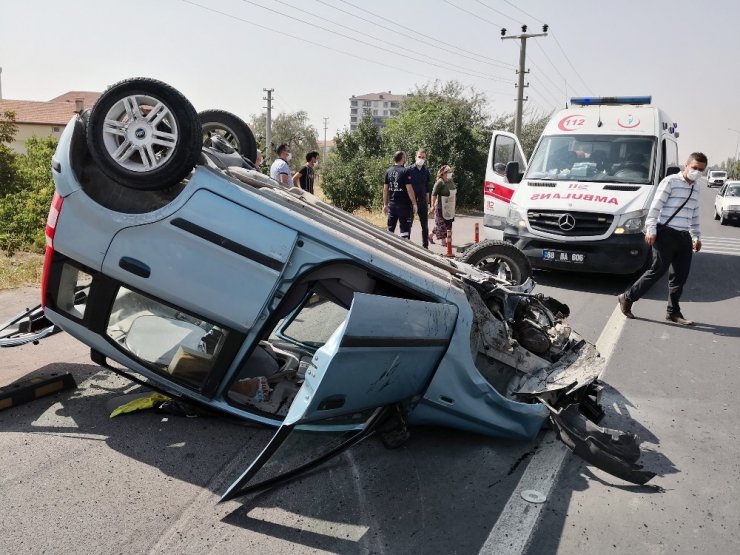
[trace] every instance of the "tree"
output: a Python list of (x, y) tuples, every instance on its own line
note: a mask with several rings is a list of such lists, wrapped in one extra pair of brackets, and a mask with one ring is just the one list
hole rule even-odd
[(0, 197), (9, 193), (16, 183), (15, 174), (15, 162), (16, 154), (4, 143), (11, 143), (14, 139), (18, 129), (15, 123), (15, 115), (13, 111), (6, 111), (0, 115)]
[[(345, 130), (335, 138), (336, 145), (323, 176), (324, 191), (331, 202), (346, 210), (362, 207), (380, 208), (382, 201), (382, 188), (383, 170), (391, 164), (394, 151), (403, 150), (411, 160), (418, 147), (426, 147), (428, 168), (434, 177), (441, 164), (453, 165), (458, 192), (457, 197), (459, 205), (481, 209), (483, 200), (483, 184), (492, 129), (513, 130), (514, 115), (499, 116), (492, 120), (488, 113), (485, 96), (471, 88), (467, 90), (457, 81), (419, 86), (404, 103), (397, 117), (387, 121), (387, 125), (380, 133), (374, 128), (371, 117), (366, 115), (353, 133)], [(529, 157), (550, 116), (536, 114), (528, 116), (523, 126), (521, 141), (525, 154)]]
[(347, 211), (352, 211), (360, 207), (379, 208), (382, 203), (382, 189), (383, 171), (389, 164), (384, 153), (382, 136), (373, 124), (372, 116), (365, 114), (354, 133), (346, 129), (335, 137), (335, 147), (325, 164), (322, 182), (323, 192), (335, 205)]
[(51, 171), (51, 161), (58, 142), (54, 137), (38, 138), (34, 136), (25, 142), (26, 154), (15, 155), (14, 164), (14, 182), (9, 186), (6, 194), (0, 195), (0, 249), (10, 254), (22, 249), (28, 249), (38, 252), (43, 252), (45, 224), (54, 187)]
[(252, 116), (251, 128), (266, 159), (272, 160), (276, 157), (275, 149), (282, 144), (287, 144), (292, 154), (292, 165), (296, 168), (304, 163), (306, 154), (311, 151), (318, 151), (318, 132), (309, 122), (308, 114), (304, 110), (292, 113), (280, 113), (272, 121), (272, 134), (270, 146), (266, 145), (266, 112)]
[(458, 204), (479, 208), (482, 204), (482, 188), (490, 136), (487, 131), (489, 120), (486, 110), (486, 97), (472, 89), (466, 92), (460, 83), (451, 81), (443, 84), (439, 82), (417, 88), (413, 95), (404, 102), (397, 118), (388, 121), (383, 136), (389, 151), (405, 150), (410, 158), (419, 147), (425, 147), (430, 171), (434, 177), (438, 168), (445, 163), (454, 167)]

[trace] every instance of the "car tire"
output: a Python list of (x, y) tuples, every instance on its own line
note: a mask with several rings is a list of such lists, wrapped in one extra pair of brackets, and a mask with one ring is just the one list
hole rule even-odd
[(522, 251), (513, 245), (504, 241), (486, 240), (470, 247), (460, 257), (461, 261), (472, 265), (481, 270), (514, 284), (521, 284), (531, 277), (532, 271), (531, 265)]
[(147, 78), (132, 78), (117, 83), (108, 88), (93, 106), (87, 124), (87, 143), (93, 160), (105, 175), (116, 182), (130, 189), (149, 191), (166, 189), (178, 183), (189, 174), (199, 159), (202, 147), (200, 125), (197, 112), (191, 104), (179, 91), (160, 81)]
[(717, 214), (716, 206), (714, 209), (714, 220), (720, 220), (720, 217), (718, 213)]
[(236, 115), (226, 111), (213, 109), (201, 111), (198, 115), (201, 123), (202, 131), (203, 144), (207, 146), (208, 140), (212, 133), (216, 133), (220, 135), (244, 157), (254, 163), (256, 159), (257, 147), (256, 140), (252, 131), (248, 124)]
[(727, 225), (728, 221), (721, 213), (719, 216), (719, 221), (720, 225)]

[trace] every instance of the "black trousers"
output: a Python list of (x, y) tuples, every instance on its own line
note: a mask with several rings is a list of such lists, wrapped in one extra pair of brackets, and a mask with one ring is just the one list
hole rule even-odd
[(658, 231), (657, 237), (652, 250), (652, 265), (625, 293), (626, 300), (634, 302), (640, 299), (666, 272), (670, 267), (669, 280), (669, 295), (667, 313), (680, 313), (679, 301), (690, 270), (693, 251), (692, 240), (688, 232), (675, 230), (669, 227), (664, 227)]
[(422, 239), (422, 244), (424, 248), (428, 248), (429, 241), (428, 238), (429, 234), (428, 221), (428, 214), (429, 210), (428, 205), (424, 202), (419, 202), (418, 205), (417, 217), (418, 217), (421, 227)]
[(390, 202), (387, 221), (388, 232), (395, 233), (396, 225), (399, 224), (400, 230), (400, 238), (409, 239), (413, 218), (413, 209), (411, 204), (406, 205)]

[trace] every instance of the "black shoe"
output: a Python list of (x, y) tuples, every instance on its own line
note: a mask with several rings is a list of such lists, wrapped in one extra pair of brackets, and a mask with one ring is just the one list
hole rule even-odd
[(690, 326), (694, 324), (694, 322), (690, 320), (684, 318), (680, 311), (675, 313), (667, 313), (665, 319), (672, 322), (682, 325)]
[(618, 303), (622, 313), (629, 319), (634, 319), (635, 317), (633, 313), (631, 312), (632, 302), (627, 300), (624, 294), (620, 294), (617, 298), (618, 299)]

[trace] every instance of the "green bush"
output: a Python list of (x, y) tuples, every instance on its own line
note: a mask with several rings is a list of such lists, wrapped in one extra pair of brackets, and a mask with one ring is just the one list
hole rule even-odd
[(56, 148), (57, 140), (51, 137), (43, 138), (32, 137), (25, 142), (27, 154), (13, 154), (5, 159), (5, 171), (12, 175), (12, 180), (3, 184), (0, 188), (0, 249), (9, 255), (21, 250), (27, 250), (35, 252), (43, 252), (45, 241), (45, 224), (54, 187), (51, 171), (51, 159)]

